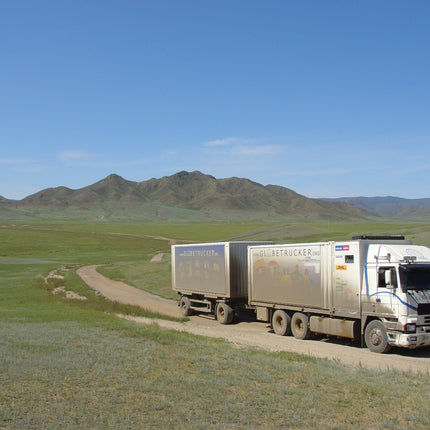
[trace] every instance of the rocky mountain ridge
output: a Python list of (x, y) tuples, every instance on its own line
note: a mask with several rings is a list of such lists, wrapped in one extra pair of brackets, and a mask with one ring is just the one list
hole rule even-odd
[(354, 207), (344, 202), (332, 202), (319, 199), (311, 199), (301, 195), (287, 188), (275, 185), (262, 185), (247, 179), (234, 177), (225, 179), (217, 179), (212, 176), (204, 174), (198, 171), (190, 172), (183, 171), (172, 175), (140, 182), (129, 181), (115, 174), (110, 175), (102, 180), (83, 188), (75, 190), (62, 186), (54, 188), (48, 188), (14, 203), (21, 207), (44, 208), (48, 207), (59, 208), (88, 208), (97, 204), (109, 203), (143, 205), (154, 202), (171, 207), (185, 208), (197, 211), (207, 210), (230, 211), (244, 211), (279, 215), (297, 218), (343, 220), (368, 218), (375, 215), (368, 211)]
[(325, 199), (311, 199), (299, 194), (288, 188), (276, 185), (263, 185), (248, 179), (236, 177), (221, 179), (197, 171), (191, 172), (182, 171), (173, 175), (150, 179), (142, 182), (129, 181), (116, 174), (112, 174), (95, 183), (79, 189), (71, 189), (63, 186), (45, 189), (20, 200), (10, 200), (0, 197), (0, 204), (4, 207), (28, 208), (40, 210), (50, 208), (61, 210), (89, 210), (96, 207), (122, 208), (126, 207), (135, 212), (148, 207), (174, 208), (203, 216), (203, 213), (210, 218), (215, 213), (230, 214), (233, 219), (239, 214), (248, 215), (254, 218), (270, 219), (271, 215), (285, 218), (343, 221), (365, 219), (382, 216), (424, 218), (430, 215), (430, 199), (421, 199), (411, 200), (392, 197)]

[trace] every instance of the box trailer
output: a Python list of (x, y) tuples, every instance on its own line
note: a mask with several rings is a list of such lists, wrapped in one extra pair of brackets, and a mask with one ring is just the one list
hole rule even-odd
[(249, 271), (249, 305), (255, 309), (258, 320), (271, 321), (274, 332), (281, 335), (293, 334), (296, 338), (306, 339), (315, 333), (351, 338), (360, 338), (370, 350), (377, 352), (387, 352), (392, 345), (411, 348), (430, 344), (430, 250), (426, 247), (413, 245), (402, 237), (370, 237), (360, 236), (351, 241), (295, 244), (248, 247)]
[(226, 324), (232, 321), (234, 314), (233, 310), (239, 308), (246, 307), (248, 302), (248, 247), (254, 245), (274, 244), (272, 242), (230, 242), (177, 245), (172, 245), (172, 289), (180, 294), (179, 305), (184, 316), (189, 315), (193, 312), (200, 312), (213, 313), (221, 323)]

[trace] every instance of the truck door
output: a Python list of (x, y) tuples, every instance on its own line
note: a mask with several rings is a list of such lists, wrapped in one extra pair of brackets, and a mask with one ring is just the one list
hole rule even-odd
[(332, 294), (332, 310), (335, 315), (350, 317), (358, 317), (360, 310), (360, 271), (359, 267), (360, 263), (359, 247), (358, 243), (336, 243), (334, 246), (334, 270)]
[(379, 267), (378, 272), (378, 277), (377, 290), (375, 296), (375, 310), (378, 315), (383, 316), (399, 315), (399, 307), (401, 303), (397, 295), (398, 287), (398, 277), (396, 268), (392, 266), (386, 266), (384, 267)]

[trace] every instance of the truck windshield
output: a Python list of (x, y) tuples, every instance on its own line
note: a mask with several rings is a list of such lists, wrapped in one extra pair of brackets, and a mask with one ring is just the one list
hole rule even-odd
[(408, 290), (425, 290), (430, 289), (430, 265), (422, 265), (418, 266), (414, 265), (415, 266), (400, 266), (400, 277), (402, 289), (405, 291)]

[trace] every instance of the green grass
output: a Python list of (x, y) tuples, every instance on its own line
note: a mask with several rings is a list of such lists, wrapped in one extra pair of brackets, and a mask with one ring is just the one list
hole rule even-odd
[(195, 241), (213, 241), (226, 240), (237, 234), (244, 233), (268, 226), (279, 224), (264, 222), (249, 222), (245, 223), (237, 222), (184, 222), (172, 223), (162, 222), (158, 223), (152, 222), (96, 222), (84, 221), (80, 222), (70, 221), (66, 222), (54, 221), (34, 222), (30, 223), (3, 221), (0, 227), (4, 230), (8, 230), (13, 229), (17, 230), (49, 232), (88, 234), (95, 235), (100, 234), (108, 236), (115, 236), (120, 235), (138, 238), (147, 238), (147, 236), (161, 236), (178, 240)]
[(429, 400), (428, 375), (413, 375), (370, 371), (363, 369), (350, 370), (337, 363), (286, 353), (267, 353), (251, 349), (237, 349), (223, 342), (162, 330), (154, 326), (139, 326), (104, 316), (104, 320), (92, 325), (87, 321), (28, 322), (24, 324), (0, 322), (1, 345), (2, 391), (0, 395), (0, 424), (6, 428), (125, 428), (255, 428), (407, 428), (426, 429), (430, 424), (427, 408)]
[[(428, 406), (430, 400), (429, 375), (344, 367), (341, 363), (288, 353), (270, 353), (250, 348), (237, 348), (223, 341), (164, 330), (155, 325), (140, 325), (112, 316), (116, 306), (93, 293), (75, 274), (74, 269), (83, 264), (106, 264), (106, 272), (161, 295), (167, 295), (170, 277), (168, 256), (160, 263), (150, 263), (150, 257), (157, 251), (168, 252), (170, 247), (166, 242), (137, 236), (148, 234), (185, 239), (189, 231), (191, 238), (212, 241), (245, 235), (250, 238), (284, 232), (298, 242), (312, 237), (323, 241), (331, 233), (341, 239), (349, 237), (349, 233), (367, 227), (367, 232), (394, 232), (401, 226), (405, 235), (414, 234), (424, 243), (429, 236), (430, 226), (415, 224), (329, 225), (324, 224), (266, 225), (246, 224), (180, 225), (175, 236), (175, 225), (45, 223), (5, 225), (0, 230), (0, 402), (0, 428), (11, 429), (36, 428), (53, 429), (98, 428), (103, 429), (158, 428), (227, 429), (316, 428), (427, 429), (430, 425)], [(86, 301), (74, 301), (50, 292), (59, 284), (87, 297)], [(55, 268), (65, 279), (50, 279), (46, 285), (42, 278)], [(133, 314), (134, 309), (122, 309)]]
[(271, 240), (281, 243), (316, 242), (326, 241), (349, 240), (354, 236), (361, 235), (386, 235), (401, 234), (405, 235), (407, 239), (411, 239), (414, 243), (423, 245), (430, 246), (430, 229), (428, 223), (424, 222), (402, 222), (385, 220), (383, 221), (378, 221), (354, 223), (343, 222), (314, 222), (292, 223), (281, 223), (264, 226), (235, 236), (235, 239), (244, 240), (248, 239)]
[[(136, 305), (127, 305), (117, 302), (108, 300), (97, 292), (88, 287), (76, 273), (75, 267), (60, 269), (55, 273), (65, 277), (62, 279), (49, 279), (42, 286), (52, 294), (56, 294), (57, 298), (73, 305), (77, 306), (81, 309), (93, 310), (106, 313), (148, 317), (165, 319), (173, 321), (188, 321), (188, 317), (180, 319), (157, 313), (151, 312)], [(75, 299), (67, 298), (66, 291), (75, 292), (81, 298)], [(55, 291), (59, 286), (63, 286), (65, 291)]]
[(171, 253), (165, 253), (161, 262), (151, 262), (152, 256), (148, 256), (144, 261), (133, 262), (118, 264), (107, 265), (98, 268), (98, 271), (109, 278), (125, 282), (138, 288), (165, 298), (178, 299), (178, 294), (171, 289)]

